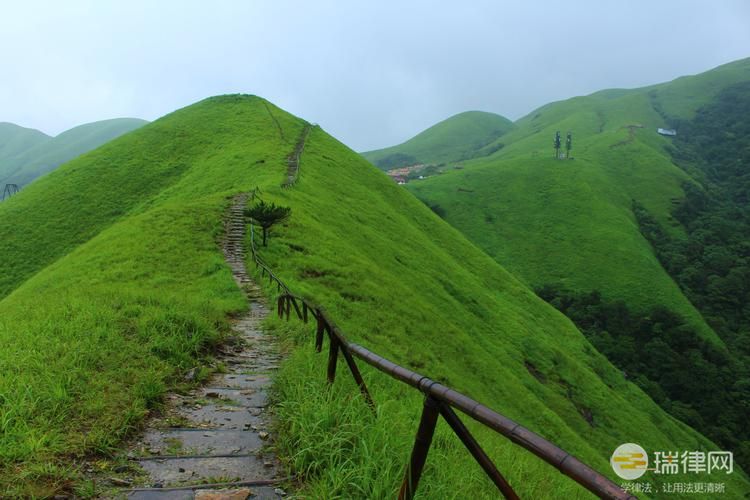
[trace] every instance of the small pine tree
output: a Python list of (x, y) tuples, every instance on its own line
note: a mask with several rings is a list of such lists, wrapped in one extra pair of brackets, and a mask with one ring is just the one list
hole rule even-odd
[(268, 203), (260, 201), (253, 206), (245, 209), (244, 214), (261, 227), (263, 231), (263, 246), (267, 246), (267, 239), (268, 231), (273, 225), (287, 220), (291, 214), (291, 207), (278, 206), (273, 203)]
[(570, 152), (572, 149), (572, 133), (568, 131), (566, 141), (566, 158), (570, 160)]

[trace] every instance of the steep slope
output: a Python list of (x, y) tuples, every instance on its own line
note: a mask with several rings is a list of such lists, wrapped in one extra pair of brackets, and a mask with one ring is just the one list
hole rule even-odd
[[(640, 232), (632, 208), (632, 199), (640, 203), (675, 237), (684, 233), (670, 211), (684, 195), (682, 184), (692, 180), (686, 172), (675, 166), (667, 150), (671, 140), (657, 135), (656, 127), (667, 127), (673, 116), (687, 116), (724, 87), (750, 78), (750, 59), (744, 59), (695, 77), (685, 77), (670, 83), (634, 90), (611, 90), (547, 105), (523, 117), (501, 140), (506, 146), (491, 156), (465, 163), (465, 170), (448, 172), (408, 186), (418, 197), (443, 209), (447, 220), (530, 285), (539, 286), (550, 283), (582, 290), (598, 290), (612, 298), (620, 298), (641, 309), (652, 303), (663, 304), (682, 315), (708, 339), (716, 337), (659, 264)], [(556, 130), (574, 132), (574, 161), (553, 161), (552, 138)]]
[[(0, 258), (12, 268), (25, 269), (5, 281), (0, 310), (0, 390), (4, 403), (0, 411), (0, 483), (10, 492), (41, 495), (60, 490), (71, 473), (60, 468), (64, 457), (111, 449), (156, 403), (226, 330), (226, 315), (242, 308), (243, 303), (215, 240), (230, 196), (259, 187), (263, 198), (293, 208), (288, 224), (274, 229), (264, 256), (295, 290), (323, 303), (353, 340), (462, 390), (547, 437), (607, 474), (610, 453), (621, 442), (636, 441), (650, 450), (707, 450), (716, 446), (667, 415), (592, 348), (572, 323), (355, 153), (314, 127), (305, 145), (299, 180), (293, 188), (282, 189), (288, 156), (305, 123), (254, 96), (225, 96), (206, 100), (176, 112), (66, 164), (0, 206)], [(379, 407), (374, 419), (343, 376), (332, 393), (326, 389), (320, 362), (309, 349), (310, 329), (273, 322), (283, 337), (297, 346), (283, 367), (278, 386), (281, 444), (293, 471), (306, 479), (310, 493), (370, 498), (394, 495), (412, 439), (421, 397), (369, 370), (364, 371)], [(430, 498), (453, 494), (457, 483), (467, 497), (493, 496), (493, 489), (457, 441), (440, 428), (421, 491)], [(522, 496), (539, 497), (555, 492), (567, 497), (584, 496), (579, 487), (508, 443), (478, 430), (483, 442)], [(738, 472), (726, 478), (728, 497), (737, 497), (750, 486)]]
[[(302, 128), (299, 121), (257, 98), (229, 96), (207, 100), (168, 116), (70, 162), (31, 185), (0, 206), (0, 257), (4, 264), (3, 299), (0, 303), (0, 394), (4, 395), (0, 413), (0, 489), (4, 496), (45, 496), (69, 490), (71, 477), (81, 479), (70, 467), (70, 458), (91, 452), (108, 451), (156, 405), (167, 386), (179, 385), (183, 373), (199, 364), (198, 381), (209, 373), (207, 361), (198, 362), (228, 329), (227, 315), (245, 307), (215, 240), (219, 232), (227, 195), (277, 179), (289, 144), (280, 138), (277, 123), (292, 137)], [(91, 495), (84, 482), (81, 492)]]
[(6, 178), (12, 170), (11, 164), (11, 160), (31, 148), (47, 141), (51, 138), (38, 130), (21, 127), (11, 123), (3, 122), (0, 125), (0, 179)]
[[(719, 331), (725, 338), (721, 340), (663, 266), (644, 234), (644, 220), (651, 217), (675, 242), (685, 239), (685, 229), (673, 215), (696, 182), (690, 169), (677, 168), (671, 155), (673, 140), (657, 135), (656, 127), (677, 127), (705, 104), (738, 83), (750, 81), (750, 58), (699, 75), (641, 89), (604, 91), (545, 106), (518, 121), (515, 128), (502, 139), (507, 146), (490, 157), (465, 164), (465, 169), (409, 185), (410, 189), (488, 253), (532, 287), (545, 290), (544, 295), (579, 318), (587, 315), (570, 310), (568, 302), (587, 303), (575, 295), (600, 294), (588, 306), (588, 323), (595, 301), (616, 314), (618, 301), (623, 301), (635, 323), (651, 324), (638, 339), (617, 332), (598, 325), (593, 341), (630, 373), (645, 371), (633, 369), (647, 357), (636, 354), (660, 345), (662, 354), (652, 361), (651, 372), (664, 372), (664, 364), (677, 365), (684, 358), (692, 362), (678, 369), (684, 384), (671, 382), (675, 378), (654, 374), (638, 382), (674, 414), (704, 430), (748, 461), (750, 456), (744, 422), (748, 395), (733, 381), (746, 379), (749, 367), (724, 346), (724, 341), (734, 345), (733, 334)], [(552, 138), (556, 130), (574, 131), (573, 161), (553, 160)], [(672, 315), (677, 314), (666, 323), (680, 323), (681, 335), (662, 333), (668, 329), (652, 318)], [(687, 382), (693, 376), (700, 378), (702, 387)], [(721, 417), (715, 415), (715, 407), (725, 408)], [(619, 331), (630, 330), (623, 324)]]
[(384, 149), (362, 153), (366, 158), (380, 168), (384, 170), (421, 163), (431, 163), (436, 164), (462, 161), (479, 156), (484, 156), (501, 147), (495, 143), (494, 150), (485, 148), (489, 144), (495, 142), (512, 128), (512, 122), (497, 114), (478, 111), (467, 111), (453, 116), (429, 128), (402, 144)]
[(53, 138), (47, 138), (43, 141), (38, 141), (31, 146), (19, 151), (14, 155), (4, 158), (0, 156), (0, 183), (15, 183), (21, 185), (26, 185), (38, 177), (52, 171), (60, 165), (113, 139), (138, 128), (148, 123), (144, 120), (132, 118), (118, 118), (81, 125), (64, 132)]
[[(389, 180), (366, 167), (347, 149), (315, 128), (305, 149), (301, 179), (293, 189), (280, 191), (273, 199), (292, 208), (293, 217), (262, 254), (293, 290), (321, 301), (349, 336), (385, 356), (432, 375), (464, 391), (573, 449), (605, 472), (611, 444), (623, 439), (654, 440), (648, 447), (656, 449), (660, 440), (684, 440), (667, 429), (685, 429), (664, 415), (586, 342), (567, 320), (539, 302), (534, 294), (417, 202), (403, 196)], [(403, 441), (396, 436), (412, 436), (421, 402), (420, 396), (369, 373), (376, 402), (388, 401), (396, 393), (399, 403), (385, 403), (378, 413), (386, 418), (372, 422), (361, 399), (349, 404), (346, 411), (316, 408), (309, 400), (325, 401), (327, 396), (319, 359), (309, 350), (298, 349), (287, 366), (281, 386), (282, 414), (289, 422), (285, 431), (293, 434), (286, 447), (299, 470), (308, 470), (326, 459), (355, 477), (349, 483), (324, 475), (311, 483), (312, 493), (385, 498), (394, 494), (403, 462), (380, 439), (390, 442), (406, 457), (410, 440)], [(488, 484), (448, 432), (440, 437), (440, 455), (424, 483), (428, 497), (442, 498), (455, 494), (455, 484), (461, 484), (463, 496), (473, 497)], [(491, 450), (522, 495), (534, 498), (575, 496), (580, 492), (546, 473), (548, 469), (499, 440), (489, 439)], [(309, 329), (291, 335), (307, 349), (312, 333)], [(333, 440), (325, 439), (321, 428), (337, 432)], [(339, 400), (350, 399), (352, 392), (342, 392)], [(390, 488), (383, 485), (383, 478), (390, 478)], [(353, 435), (363, 440), (352, 443)], [(358, 207), (363, 200), (368, 209)]]

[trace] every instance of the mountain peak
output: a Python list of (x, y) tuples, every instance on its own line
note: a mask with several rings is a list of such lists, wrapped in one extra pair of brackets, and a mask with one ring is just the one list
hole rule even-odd
[(422, 163), (443, 164), (441, 163), (458, 162), (484, 155), (483, 150), (513, 128), (513, 124), (509, 119), (494, 113), (473, 110), (456, 114), (430, 127), (404, 143), (392, 147), (361, 153), (370, 161), (383, 170)]

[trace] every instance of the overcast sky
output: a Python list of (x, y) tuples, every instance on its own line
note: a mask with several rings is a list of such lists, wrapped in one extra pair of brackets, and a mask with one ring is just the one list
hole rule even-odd
[(152, 119), (214, 94), (255, 93), (320, 126), (355, 149), (363, 150), (392, 145), (453, 114), (470, 109), (493, 111), (515, 120), (547, 102), (614, 87), (637, 87), (700, 72), (730, 61), (750, 56), (750, 2), (746, 0), (645, 0), (392, 2), (328, 1), (94, 1), (72, 0), (48, 2), (0, 0), (0, 119), (54, 134), (81, 123), (122, 116)]

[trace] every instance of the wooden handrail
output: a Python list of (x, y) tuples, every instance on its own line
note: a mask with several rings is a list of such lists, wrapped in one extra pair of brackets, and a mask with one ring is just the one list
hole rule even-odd
[(412, 498), (417, 488), (422, 469), (428, 453), (437, 418), (441, 414), (506, 499), (514, 499), (518, 497), (508, 482), (500, 473), (452, 409), (456, 409), (477, 422), (491, 429), (534, 454), (577, 482), (591, 492), (602, 498), (632, 500), (636, 498), (606, 477), (588, 466), (567, 452), (539, 435), (467, 396), (427, 377), (395, 363), (359, 345), (348, 341), (342, 331), (322, 307), (305, 298), (295, 295), (259, 256), (254, 241), (254, 230), (251, 222), (251, 253), (256, 266), (275, 283), (280, 294), (277, 300), (277, 313), (289, 321), (293, 307), (296, 317), (307, 323), (311, 315), (316, 321), (316, 351), (321, 352), (323, 337), (327, 334), (330, 346), (327, 374), (328, 382), (332, 384), (335, 379), (338, 352), (343, 355), (352, 375), (368, 405), (375, 411), (375, 405), (354, 359), (356, 357), (380, 371), (416, 389), (425, 394), (425, 406), (409, 464), (407, 468), (399, 495), (400, 500)]

